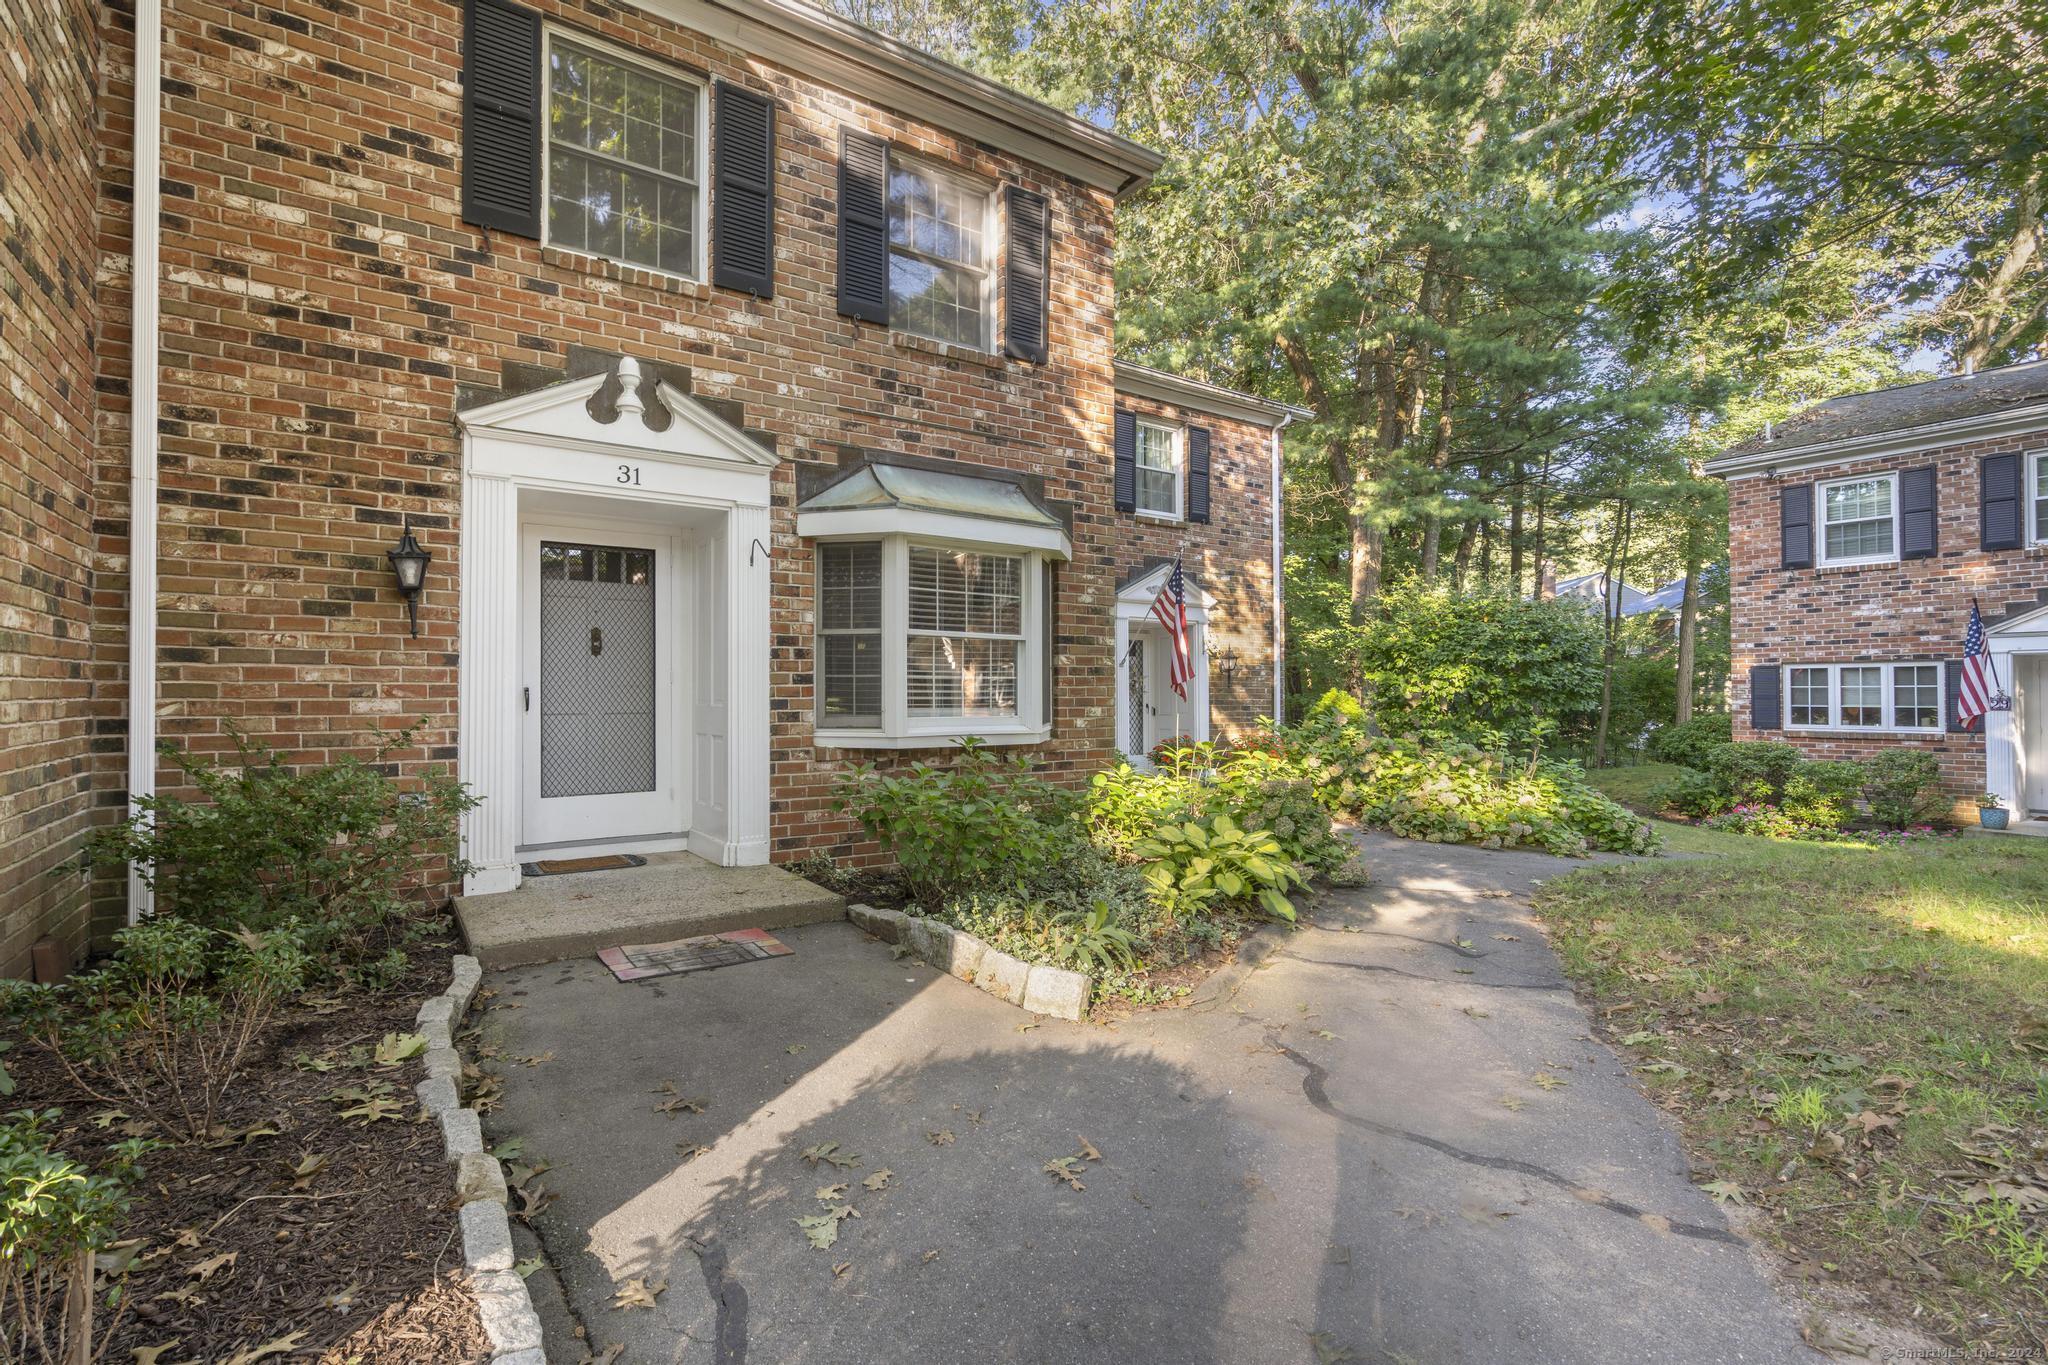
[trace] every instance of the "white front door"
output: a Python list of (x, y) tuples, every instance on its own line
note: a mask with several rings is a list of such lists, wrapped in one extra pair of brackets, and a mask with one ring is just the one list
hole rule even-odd
[(677, 834), (684, 830), (676, 646), (681, 593), (672, 538), (657, 533), (606, 527), (530, 524), (522, 535), (522, 846), (543, 846)]
[(2015, 698), (2013, 722), (2018, 732), (2018, 760), (2023, 791), (2022, 814), (2048, 810), (2048, 654), (2019, 654), (2012, 656)]

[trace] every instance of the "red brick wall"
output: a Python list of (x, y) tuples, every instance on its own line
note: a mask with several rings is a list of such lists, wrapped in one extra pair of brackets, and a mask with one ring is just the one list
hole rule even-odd
[(49, 874), (77, 849), (91, 818), (89, 619), (96, 264), (94, 128), (98, 55), (97, 6), (88, 0), (0, 6), (0, 244), (0, 463), (0, 977), (25, 973), (30, 943), (49, 932), (82, 946), (86, 930), (87, 889), (80, 877)]
[[(161, 685), (167, 738), (219, 750), (230, 722), (306, 763), (365, 747), (365, 732), (422, 721), (420, 744), (403, 761), (452, 760), (457, 693), (458, 385), (495, 389), (508, 361), (558, 366), (573, 345), (689, 368), (697, 395), (739, 402), (747, 427), (772, 433), (786, 463), (776, 476), (773, 690), (775, 857), (848, 843), (853, 829), (826, 809), (837, 765), (809, 746), (810, 558), (793, 536), (794, 461), (834, 460), (843, 445), (943, 454), (1043, 475), (1048, 496), (1091, 508), (1109, 505), (1113, 206), (1108, 196), (942, 131), (916, 124), (637, 12), (588, 0), (537, 0), (544, 13), (626, 48), (773, 93), (778, 101), (778, 295), (769, 302), (609, 266), (459, 221), (459, 5), (451, 0), (275, 0), (260, 7), (180, 0), (166, 18)], [(837, 136), (847, 121), (996, 180), (1019, 182), (1051, 197), (1055, 246), (1051, 362), (1043, 366), (954, 354), (839, 317), (834, 294)], [(1062, 588), (1058, 704), (1048, 762), (1075, 776), (1103, 761), (1110, 749), (1110, 613), (1118, 527), (1084, 511)], [(404, 515), (437, 556), (413, 640), (383, 557)], [(126, 429), (117, 394), (103, 425), (105, 555), (114, 567), (126, 543), (119, 451)], [(126, 241), (124, 154), (116, 137), (102, 206), (107, 242)], [(119, 579), (110, 575), (102, 672), (119, 679)], [(110, 281), (111, 389), (123, 380), (118, 279)], [(132, 39), (116, 22), (107, 40), (124, 64)]]
[[(1184, 427), (1201, 426), (1211, 431), (1211, 520), (1208, 524), (1172, 523), (1115, 511), (1112, 503), (1103, 514), (1116, 524), (1115, 578), (1119, 582), (1151, 559), (1170, 558), (1184, 545), (1184, 566), (1216, 600), (1209, 617), (1211, 735), (1218, 740), (1235, 738), (1273, 715), (1274, 701), (1271, 429), (1127, 394), (1118, 394), (1118, 404), (1144, 417)], [(1226, 677), (1216, 663), (1225, 650), (1234, 651), (1238, 667)]]
[[(1924, 738), (1753, 731), (1749, 722), (1749, 668), (1759, 664), (1880, 662), (1959, 658), (1972, 596), (1979, 597), (1986, 619), (2048, 587), (2048, 548), (1982, 552), (1978, 519), (1979, 459), (1990, 453), (2039, 448), (2040, 436), (2003, 438), (1952, 446), (1931, 453), (1849, 462), (1779, 477), (1749, 476), (1730, 480), (1732, 649), (1731, 701), (1738, 739), (1781, 739), (1818, 757), (1858, 759), (1900, 745), (1929, 749), (1940, 759), (1944, 791), (1956, 799), (1959, 818), (1975, 819), (1969, 800), (1986, 788), (1985, 743), (1981, 734), (1943, 734)], [(1933, 558), (1874, 565), (1781, 570), (1779, 498), (1784, 485), (1929, 466), (1937, 467), (1937, 553)]]

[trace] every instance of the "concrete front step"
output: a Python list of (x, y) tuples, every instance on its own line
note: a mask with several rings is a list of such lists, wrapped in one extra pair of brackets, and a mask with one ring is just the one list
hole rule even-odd
[(470, 950), (485, 968), (497, 969), (593, 954), (601, 948), (630, 944), (655, 943), (746, 928), (775, 929), (842, 918), (845, 899), (775, 866), (722, 868), (689, 853), (651, 854), (643, 867), (525, 879), (517, 891), (456, 899), (453, 906)]

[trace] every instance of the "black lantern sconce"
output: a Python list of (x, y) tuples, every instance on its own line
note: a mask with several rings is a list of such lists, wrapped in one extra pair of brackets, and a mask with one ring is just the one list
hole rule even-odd
[(1218, 672), (1227, 685), (1231, 681), (1241, 665), (1240, 655), (1232, 648), (1227, 647), (1214, 655), (1214, 662)]
[(398, 544), (387, 552), (399, 589), (407, 604), (412, 636), (418, 636), (418, 600), (423, 588), (426, 571), (432, 559), (432, 555), (420, 545), (410, 531), (408, 518), (402, 525), (402, 535)]

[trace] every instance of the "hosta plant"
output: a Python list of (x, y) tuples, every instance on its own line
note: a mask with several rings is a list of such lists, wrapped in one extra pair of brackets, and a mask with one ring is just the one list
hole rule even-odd
[(1144, 874), (1156, 897), (1188, 909), (1199, 910), (1217, 903), (1254, 902), (1275, 918), (1291, 922), (1297, 916), (1286, 892), (1303, 883), (1302, 875), (1285, 854), (1278, 839), (1268, 831), (1245, 831), (1229, 815), (1215, 814), (1203, 821), (1189, 820), (1164, 824), (1132, 848), (1135, 855), (1145, 861)]

